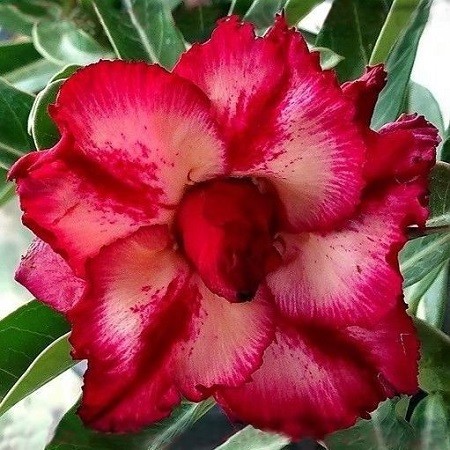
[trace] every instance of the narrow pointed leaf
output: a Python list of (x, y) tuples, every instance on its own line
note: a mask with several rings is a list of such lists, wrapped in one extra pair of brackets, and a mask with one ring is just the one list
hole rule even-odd
[(372, 51), (380, 31), (384, 23), (390, 8), (390, 0), (335, 0), (316, 41), (316, 46), (329, 48), (345, 58), (337, 65), (336, 70), (340, 81), (345, 81), (356, 78), (361, 75), (365, 67), (369, 62)]
[(381, 93), (375, 109), (372, 121), (372, 127), (377, 130), (383, 125), (389, 122), (396, 120), (404, 108), (410, 76), (415, 59), (419, 42), (428, 19), (432, 0), (421, 0), (413, 14), (408, 26), (392, 48), (386, 63), (386, 69), (388, 73), (388, 81), (386, 86)]
[(17, 382), (41, 352), (61, 336), (69, 331), (69, 326), (62, 316), (44, 305), (36, 301), (31, 301), (0, 321), (0, 361), (0, 398), (1, 400)]
[(53, 342), (41, 352), (8, 392), (0, 403), (0, 416), (21, 400), (71, 367), (76, 363), (70, 356), (70, 345), (68, 341), (68, 334), (65, 334)]

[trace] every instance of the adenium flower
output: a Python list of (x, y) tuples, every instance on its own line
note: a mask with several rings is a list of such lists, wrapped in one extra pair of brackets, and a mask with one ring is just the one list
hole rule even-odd
[(382, 66), (369, 67), (361, 79), (339, 86), (333, 72), (320, 70), (318, 53), (310, 53), (300, 34), (288, 28), (281, 17), (263, 38), (256, 38), (252, 25), (231, 17), (220, 22), (209, 41), (185, 52), (171, 74), (159, 66), (136, 62), (103, 61), (80, 70), (64, 83), (50, 112), (61, 133), (61, 139), (52, 149), (30, 153), (18, 161), (9, 174), (17, 182), (24, 223), (38, 236), (17, 270), (17, 279), (43, 302), (66, 314), (72, 326), (73, 358), (89, 360), (79, 414), (87, 425), (103, 431), (130, 432), (168, 416), (182, 398), (197, 402), (211, 396), (235, 419), (297, 438), (304, 436), (319, 438), (332, 431), (352, 425), (358, 417), (367, 417), (380, 401), (400, 393), (411, 394), (417, 391), (418, 342), (404, 303), (397, 254), (406, 241), (406, 226), (423, 226), (428, 214), (426, 206), (427, 177), (434, 162), (437, 130), (423, 118), (409, 114), (375, 132), (368, 127), (377, 97), (386, 80)]

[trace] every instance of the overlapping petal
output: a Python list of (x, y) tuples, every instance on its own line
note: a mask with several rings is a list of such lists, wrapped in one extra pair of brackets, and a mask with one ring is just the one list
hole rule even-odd
[(88, 267), (88, 291), (68, 316), (73, 326), (71, 341), (76, 359), (88, 358), (88, 369), (85, 378), (84, 393), (80, 414), (85, 422), (96, 429), (111, 431), (132, 431), (167, 416), (181, 398), (170, 377), (171, 363), (171, 351), (174, 343), (184, 335), (190, 314), (190, 309), (185, 301), (180, 300), (179, 294), (187, 280), (189, 269), (182, 259), (173, 252), (172, 245), (166, 226), (154, 226), (141, 229), (129, 237), (120, 240), (102, 250)]
[(362, 354), (344, 337), (331, 329), (308, 330), (304, 328), (296, 329), (284, 323), (278, 330), (274, 341), (265, 352), (262, 366), (253, 375), (251, 381), (237, 388), (221, 389), (217, 395), (218, 402), (234, 417), (263, 429), (269, 429), (284, 433), (295, 439), (308, 436), (321, 439), (326, 433), (352, 425), (358, 417), (365, 416), (376, 407), (378, 403), (386, 394), (377, 378), (377, 374), (364, 359)]
[(242, 384), (261, 363), (263, 352), (272, 340), (274, 332), (274, 313), (270, 304), (270, 294), (266, 288), (261, 288), (254, 299), (250, 302), (244, 303), (231, 303), (209, 291), (200, 279), (197, 277), (192, 280), (192, 299), (194, 306), (194, 313), (190, 323), (188, 333), (175, 352), (175, 376), (184, 396), (191, 400), (198, 401), (211, 395), (214, 389), (219, 385), (234, 386)]
[(181, 198), (185, 184), (202, 181), (223, 172), (223, 145), (218, 135), (216, 123), (211, 116), (210, 102), (203, 92), (191, 83), (155, 65), (117, 61), (103, 61), (80, 70), (63, 84), (51, 114), (60, 129), (74, 136), (77, 151), (111, 175), (127, 184), (154, 193), (154, 202), (173, 209)]
[(73, 272), (61, 256), (54, 252), (48, 244), (39, 239), (35, 239), (32, 243), (26, 254), (22, 259), (16, 273), (15, 279), (24, 286), (40, 301), (61, 312), (66, 312), (72, 308), (78, 301), (81, 297), (85, 286), (85, 281), (75, 276)]
[(358, 201), (362, 185), (361, 170), (365, 147), (352, 121), (354, 108), (344, 97), (332, 74), (321, 71), (317, 54), (310, 53), (300, 34), (288, 29), (281, 17), (265, 38), (255, 38), (251, 25), (239, 23), (236, 18), (229, 18), (220, 23), (210, 41), (187, 52), (175, 70), (193, 81), (209, 95), (225, 130), (224, 135), (228, 137), (227, 160), (231, 174), (269, 178), (276, 188), (285, 207), (285, 213), (293, 228), (326, 228), (337, 220), (350, 214)]
[(396, 304), (402, 288), (402, 280), (399, 270), (397, 256), (399, 251), (406, 241), (405, 231), (408, 224), (423, 223), (428, 212), (421, 202), (422, 188), (414, 184), (393, 186), (374, 197), (365, 201), (361, 211), (340, 230), (327, 233), (305, 233), (297, 235), (281, 235), (285, 243), (284, 262), (282, 267), (268, 276), (267, 281), (277, 305), (283, 314), (297, 321), (317, 321), (340, 327), (352, 324), (365, 324), (372, 323), (382, 316)]

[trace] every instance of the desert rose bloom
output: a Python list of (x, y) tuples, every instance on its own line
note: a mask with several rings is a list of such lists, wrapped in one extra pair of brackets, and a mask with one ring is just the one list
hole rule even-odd
[(16, 278), (40, 300), (65, 314), (72, 325), (73, 357), (88, 360), (80, 415), (87, 425), (104, 431), (130, 432), (167, 416), (183, 397), (196, 402), (212, 395), (231, 417), (296, 438), (307, 436), (318, 438), (367, 416), (381, 400), (399, 393), (413, 394), (417, 389), (418, 342), (402, 298), (402, 282), (397, 257), (406, 240), (406, 226), (426, 222), (427, 177), (434, 162), (437, 131), (420, 116), (405, 116), (375, 132), (369, 129), (370, 117), (386, 76), (381, 66), (369, 68), (360, 79), (339, 87), (334, 72), (321, 70), (318, 53), (310, 53), (303, 39), (280, 18), (263, 38), (256, 38), (252, 26), (233, 17), (222, 20), (207, 43), (191, 46), (171, 73), (156, 65), (106, 60), (80, 70), (64, 83), (50, 112), (63, 137), (53, 148), (25, 155), (11, 170), (10, 177), (16, 180), (25, 223), (38, 237), (21, 263)]

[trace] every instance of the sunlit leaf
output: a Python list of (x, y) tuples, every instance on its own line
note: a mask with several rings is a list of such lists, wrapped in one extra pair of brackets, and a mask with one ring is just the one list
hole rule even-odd
[(47, 446), (46, 450), (141, 450), (161, 450), (167, 448), (170, 443), (202, 417), (215, 404), (210, 400), (195, 404), (186, 402), (177, 407), (170, 417), (138, 433), (123, 435), (114, 435), (98, 433), (85, 427), (75, 413), (76, 407), (67, 413), (59, 424), (52, 442)]
[(36, 93), (46, 86), (49, 81), (56, 73), (60, 71), (61, 66), (53, 63), (43, 58), (37, 60), (7, 73), (4, 78), (15, 87), (22, 90), (32, 93)]
[(340, 81), (345, 81), (356, 78), (361, 75), (370, 58), (374, 45), (388, 13), (390, 5), (390, 0), (335, 0), (316, 41), (316, 46), (329, 48), (345, 58), (335, 67)]
[(75, 361), (70, 357), (70, 345), (68, 341), (68, 334), (65, 334), (53, 342), (39, 354), (36, 358), (8, 392), (0, 403), (0, 415), (2, 415), (18, 402), (74, 365)]
[(375, 109), (372, 121), (372, 127), (377, 130), (383, 125), (396, 119), (403, 110), (412, 69), (415, 59), (419, 42), (425, 26), (428, 20), (431, 4), (431, 0), (421, 0), (413, 15), (409, 24), (392, 49), (386, 63), (386, 69), (388, 73), (388, 81), (386, 86), (381, 93)]
[(439, 226), (450, 225), (450, 164), (442, 162), (438, 162), (431, 172), (430, 181), (430, 198), (429, 203), (430, 213), (430, 217), (426, 225), (430, 227)]
[(17, 382), (33, 362), (39, 354), (61, 336), (69, 331), (69, 326), (62, 316), (37, 301), (31, 301), (0, 321), (0, 398), (1, 400)]
[(413, 428), (400, 416), (396, 410), (396, 404), (398, 400), (387, 400), (381, 404), (377, 410), (371, 414), (371, 420), (359, 420), (354, 426), (344, 430), (338, 431), (328, 436), (324, 440), (329, 450), (411, 450), (416, 439)]
[(290, 441), (288, 438), (272, 433), (264, 432), (254, 428), (252, 426), (248, 426), (236, 433), (223, 444), (215, 449), (216, 450), (280, 450), (286, 447)]
[(299, 21), (305, 17), (314, 7), (322, 3), (325, 0), (287, 0), (285, 7), (285, 11), (287, 22), (291, 25), (297, 25)]
[(63, 65), (70, 64), (77, 64), (84, 65), (98, 61), (101, 58), (107, 58), (112, 54), (102, 46), (93, 38), (83, 30), (79, 28), (72, 22), (64, 20), (58, 21), (42, 21), (35, 24), (32, 30), (33, 42), (36, 48), (45, 58), (54, 63)]

